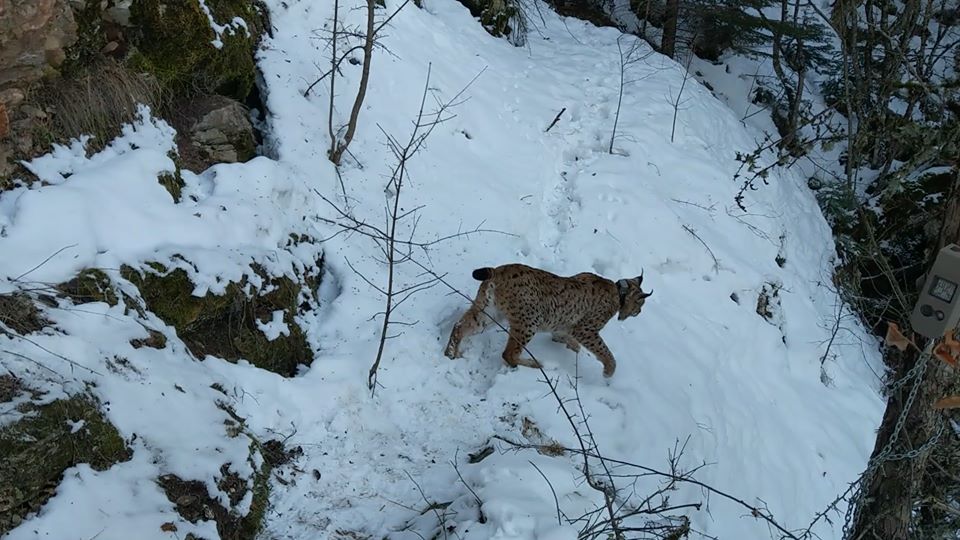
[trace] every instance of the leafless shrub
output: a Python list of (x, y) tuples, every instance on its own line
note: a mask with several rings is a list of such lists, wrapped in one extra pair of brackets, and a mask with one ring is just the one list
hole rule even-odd
[(384, 354), (387, 341), (401, 335), (391, 333), (392, 327), (413, 325), (417, 322), (396, 320), (393, 316), (398, 308), (415, 294), (436, 286), (438, 279), (420, 274), (424, 279), (414, 283), (402, 284), (397, 281), (397, 267), (411, 260), (415, 249), (426, 253), (428, 248), (441, 242), (479, 232), (500, 232), (478, 228), (424, 241), (416, 240), (416, 232), (422, 206), (407, 210), (401, 209), (400, 202), (403, 188), (409, 177), (407, 164), (421, 149), (435, 127), (451, 118), (449, 110), (465, 101), (461, 98), (468, 87), (480, 76), (481, 72), (449, 100), (443, 101), (435, 97), (438, 106), (431, 112), (426, 109), (427, 99), (431, 94), (430, 83), (430, 73), (429, 69), (413, 129), (406, 140), (402, 141), (381, 130), (396, 161), (385, 189), (387, 196), (385, 212), (387, 222), (382, 228), (356, 217), (323, 194), (317, 193), (337, 214), (336, 219), (323, 219), (338, 228), (336, 235), (344, 233), (362, 235), (374, 241), (377, 251), (376, 260), (386, 266), (386, 284), (380, 286), (373, 279), (358, 272), (348, 260), (347, 263), (356, 274), (385, 298), (384, 310), (374, 315), (383, 317), (377, 354), (368, 374), (368, 386), (373, 393), (377, 385), (377, 373)]
[[(378, 25), (376, 17), (377, 0), (366, 0), (365, 5), (366, 12), (365, 27), (364, 31), (342, 28), (339, 18), (340, 0), (334, 0), (334, 11), (331, 31), (328, 39), (331, 47), (330, 69), (308, 86), (304, 93), (305, 97), (309, 95), (313, 88), (327, 77), (330, 76), (330, 90), (328, 112), (328, 131), (330, 138), (329, 158), (334, 164), (339, 166), (343, 157), (355, 135), (361, 110), (368, 86), (374, 48), (378, 45), (377, 40), (382, 29), (411, 1), (406, 0)], [(334, 128), (336, 85), (336, 77), (342, 62), (361, 49), (363, 53), (361, 77), (342, 139), (339, 135), (342, 128)], [(337, 55), (341, 41), (347, 47), (346, 51)], [(351, 39), (359, 40), (360, 44), (352, 44)]]
[[(654, 52), (639, 38), (626, 34), (621, 34), (616, 41), (620, 58), (619, 88), (617, 104), (608, 152), (614, 154), (614, 143), (617, 137), (617, 132), (624, 90), (629, 85), (645, 78), (649, 75), (636, 79), (631, 79), (631, 67), (649, 58)], [(625, 49), (622, 42), (626, 38), (632, 39), (630, 43)]]

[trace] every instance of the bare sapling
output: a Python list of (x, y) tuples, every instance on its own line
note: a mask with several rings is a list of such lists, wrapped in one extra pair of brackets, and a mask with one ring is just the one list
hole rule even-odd
[[(308, 86), (304, 93), (305, 98), (326, 77), (330, 76), (328, 116), (328, 131), (330, 138), (329, 158), (336, 165), (340, 165), (343, 156), (355, 136), (362, 107), (368, 88), (373, 54), (382, 30), (411, 0), (406, 0), (381, 22), (377, 25), (376, 18), (377, 0), (366, 0), (365, 30), (349, 30), (342, 27), (339, 18), (340, 0), (334, 0), (334, 10), (330, 41), (331, 50), (330, 69)], [(335, 129), (334, 125), (336, 78), (342, 63), (358, 50), (362, 50), (363, 54), (361, 77), (342, 139), (339, 135), (343, 128)], [(338, 54), (340, 41), (344, 41), (348, 46), (344, 52)], [(360, 44), (349, 46), (349, 38), (360, 39)]]
[(690, 68), (691, 62), (694, 56), (692, 52), (688, 52), (688, 57), (684, 67), (684, 72), (682, 82), (679, 90), (676, 96), (672, 101), (671, 104), (673, 108), (673, 114), (671, 132), (670, 142), (673, 143), (675, 139), (676, 125), (679, 111), (682, 105), (686, 103), (687, 99), (682, 101), (682, 97), (687, 81), (690, 76)]
[[(642, 40), (634, 36), (627, 34), (622, 34), (617, 40), (617, 45), (620, 58), (619, 85), (618, 97), (613, 126), (608, 149), (609, 153), (614, 154), (614, 143), (617, 137), (617, 132), (624, 92), (626, 87), (631, 84), (647, 77), (645, 76), (638, 79), (630, 80), (630, 75), (631, 67), (649, 57), (654, 51), (647, 46)], [(625, 49), (621, 41), (628, 38), (632, 40), (629, 46), (628, 45)]]
[(386, 283), (380, 286), (371, 278), (362, 274), (347, 260), (351, 270), (384, 297), (384, 309), (373, 317), (382, 317), (377, 353), (368, 373), (368, 385), (372, 393), (377, 386), (378, 370), (384, 356), (387, 342), (402, 334), (392, 332), (395, 327), (412, 325), (417, 323), (395, 318), (396, 310), (414, 295), (438, 284), (437, 278), (420, 274), (421, 280), (410, 283), (400, 283), (398, 279), (398, 267), (411, 260), (415, 249), (426, 254), (429, 248), (439, 243), (481, 232), (499, 232), (478, 227), (425, 241), (416, 240), (416, 233), (423, 205), (404, 210), (401, 205), (401, 195), (409, 178), (408, 163), (421, 149), (436, 126), (453, 118), (450, 109), (462, 103), (464, 93), (480, 75), (482, 71), (449, 100), (443, 101), (435, 97), (438, 106), (431, 112), (427, 110), (427, 98), (431, 95), (430, 82), (430, 67), (412, 131), (403, 142), (381, 129), (395, 161), (386, 187), (387, 198), (385, 210), (386, 224), (381, 227), (355, 217), (322, 194), (317, 193), (337, 214), (336, 218), (322, 220), (340, 229), (334, 234), (359, 234), (373, 240), (377, 249), (376, 260), (386, 267)]

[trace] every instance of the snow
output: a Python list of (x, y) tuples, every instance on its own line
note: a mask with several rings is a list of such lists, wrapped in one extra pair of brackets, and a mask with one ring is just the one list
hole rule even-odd
[[(143, 108), (140, 119), (104, 150), (87, 158), (80, 142), (27, 164), (47, 184), (0, 193), (0, 253), (0, 292), (67, 280), (86, 267), (102, 268), (130, 294), (137, 294), (119, 275), (119, 266), (155, 260), (187, 271), (202, 296), (246, 275), (253, 260), (291, 278), (324, 255), (320, 308), (298, 319), (315, 351), (315, 362), (292, 379), (214, 358), (194, 359), (172, 329), (154, 316), (97, 303), (44, 308), (54, 327), (25, 341), (0, 335), (0, 349), (28, 356), (48, 370), (14, 356), (1, 356), (3, 366), (55, 396), (91, 389), (135, 452), (131, 460), (99, 473), (82, 464), (69, 470), (54, 499), (10, 535), (11, 539), (46, 537), (170, 538), (159, 526), (172, 521), (180, 534), (216, 538), (212, 523), (187, 524), (153, 481), (164, 473), (205, 482), (211, 496), (228, 501), (216, 484), (224, 462), (246, 479), (252, 474), (249, 436), (281, 439), (305, 452), (296, 463), (276, 470), (263, 538), (335, 537), (335, 530), (396, 538), (432, 537), (440, 515), (452, 534), (466, 539), (575, 538), (580, 526), (557, 522), (557, 503), (567, 516), (578, 516), (602, 503), (601, 495), (584, 484), (577, 456), (546, 457), (531, 450), (512, 452), (493, 435), (519, 441), (525, 417), (563, 447), (578, 443), (537, 370), (505, 368), (500, 358), (506, 335), (493, 329), (464, 342), (465, 358), (451, 361), (441, 355), (446, 338), (468, 302), (439, 286), (416, 294), (394, 316), (413, 323), (388, 342), (375, 395), (366, 390), (367, 371), (377, 349), (384, 299), (363, 277), (383, 287), (386, 273), (371, 239), (337, 233), (337, 214), (313, 190), (380, 226), (392, 160), (380, 130), (405, 140), (415, 117), (429, 66), (431, 92), (444, 102), (481, 74), (411, 162), (400, 207), (418, 210), (419, 220), (401, 223), (401, 236), (425, 241), (480, 226), (500, 233), (478, 233), (438, 243), (416, 257), (469, 296), (476, 292), (471, 269), (518, 261), (565, 275), (589, 271), (615, 279), (643, 274), (653, 293), (639, 318), (611, 322), (601, 334), (619, 361), (614, 378), (602, 378), (599, 361), (538, 336), (530, 347), (565, 399), (577, 391), (604, 456), (665, 470), (670, 449), (687, 439), (681, 466), (697, 467), (696, 479), (764, 507), (789, 529), (804, 528), (865, 466), (882, 413), (876, 344), (830, 289), (833, 252), (831, 234), (801, 174), (775, 170), (768, 185), (747, 193), (748, 213), (736, 209), (735, 152), (749, 152), (763, 135), (693, 79), (686, 84), (672, 142), (673, 99), (683, 83), (683, 68), (655, 53), (637, 65), (623, 98), (615, 155), (607, 153), (619, 82), (618, 32), (543, 11), (544, 21), (522, 49), (489, 36), (456, 1), (426, 0), (423, 10), (409, 5), (391, 21), (384, 43), (392, 54), (375, 52), (367, 96), (340, 180), (326, 157), (328, 86), (303, 96), (328, 51), (315, 34), (333, 15), (328, 3), (269, 0), (273, 32), (258, 53), (266, 107), (264, 156), (190, 175), (179, 204), (157, 183), (157, 175), (172, 171), (173, 129)], [(769, 538), (768, 526), (735, 504), (684, 483), (670, 497), (675, 504), (704, 503), (702, 511), (687, 509), (693, 529), (719, 538)], [(335, 126), (346, 121), (361, 68), (345, 62), (337, 87)], [(768, 283), (781, 286), (773, 323), (757, 315), (757, 297)], [(133, 348), (129, 341), (146, 337), (146, 327), (162, 332), (169, 341), (165, 349)], [(423, 281), (422, 270), (410, 263), (396, 267), (399, 287)], [(259, 327), (272, 339), (289, 329), (277, 313)], [(230, 430), (220, 402), (245, 420), (241, 435)], [(465, 456), (489, 443), (499, 450), (474, 465)], [(341, 5), (345, 27), (362, 22), (363, 11)], [(822, 521), (814, 530), (823, 538), (839, 538), (839, 527)], [(636, 483), (638, 498), (656, 487), (657, 478)], [(424, 512), (426, 501), (451, 503), (442, 513)], [(326, 240), (291, 246), (290, 233)], [(564, 106), (564, 115), (548, 133), (543, 130)], [(838, 315), (842, 329), (830, 339)]]
[(207, 17), (211, 28), (215, 34), (215, 38), (210, 42), (215, 48), (220, 49), (223, 47), (222, 37), (224, 33), (232, 34), (242, 28), (245, 33), (249, 36), (249, 30), (245, 20), (240, 17), (234, 17), (229, 23), (222, 25), (216, 22), (210, 9), (206, 4), (205, 0), (197, 0), (200, 7)]
[(283, 320), (284, 310), (277, 310), (272, 313), (271, 321), (266, 322), (256, 321), (257, 326), (265, 335), (270, 342), (276, 339), (281, 335), (290, 336), (290, 329)]

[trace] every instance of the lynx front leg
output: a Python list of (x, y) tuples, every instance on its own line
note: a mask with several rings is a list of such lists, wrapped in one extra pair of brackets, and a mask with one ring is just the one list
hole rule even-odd
[(535, 368), (539, 368), (540, 364), (532, 359), (528, 358), (521, 358), (521, 353), (533, 337), (534, 331), (525, 326), (516, 324), (511, 321), (510, 324), (508, 342), (502, 356), (504, 360), (509, 366), (514, 367), (521, 365)]
[(612, 377), (616, 369), (616, 362), (614, 357), (602, 339), (597, 331), (589, 331), (583, 330), (574, 332), (573, 337), (583, 344), (603, 365), (603, 375), (607, 378)]
[(573, 337), (568, 334), (564, 332), (554, 332), (552, 335), (552, 341), (559, 343), (563, 343), (567, 348), (576, 353), (579, 353), (580, 349), (580, 345)]
[(492, 322), (490, 317), (483, 312), (488, 306), (490, 298), (490, 282), (483, 282), (480, 286), (476, 297), (471, 307), (454, 326), (444, 353), (449, 358), (454, 359), (460, 357), (459, 347), (462, 340), (467, 337), (479, 333)]

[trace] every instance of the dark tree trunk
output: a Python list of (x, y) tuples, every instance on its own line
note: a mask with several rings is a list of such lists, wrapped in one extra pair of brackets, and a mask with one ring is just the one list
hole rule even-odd
[(675, 58), (677, 31), (679, 12), (679, 0), (666, 0), (663, 29), (660, 52), (665, 55), (671, 58)]
[[(857, 540), (906, 540), (910, 538), (910, 527), (913, 508), (920, 498), (919, 488), (926, 463), (927, 452), (913, 458), (884, 462), (866, 482), (863, 495), (852, 526), (850, 538)], [(935, 435), (941, 411), (933, 410), (932, 405), (936, 400), (945, 396), (954, 383), (957, 372), (933, 357), (929, 361), (914, 402), (908, 411), (901, 433), (892, 448), (892, 453), (901, 454), (920, 447)], [(931, 242), (930, 263), (941, 247), (950, 243), (960, 243), (960, 174), (959, 172), (944, 208), (942, 225), (938, 237)], [(910, 381), (889, 397), (871, 458), (876, 458), (894, 434), (895, 425), (903, 412), (914, 381)], [(911, 349), (901, 353), (889, 348), (887, 362), (893, 365), (893, 380), (901, 380), (920, 359), (919, 353)], [(916, 284), (903, 284), (915, 290), (923, 285), (923, 281)]]

